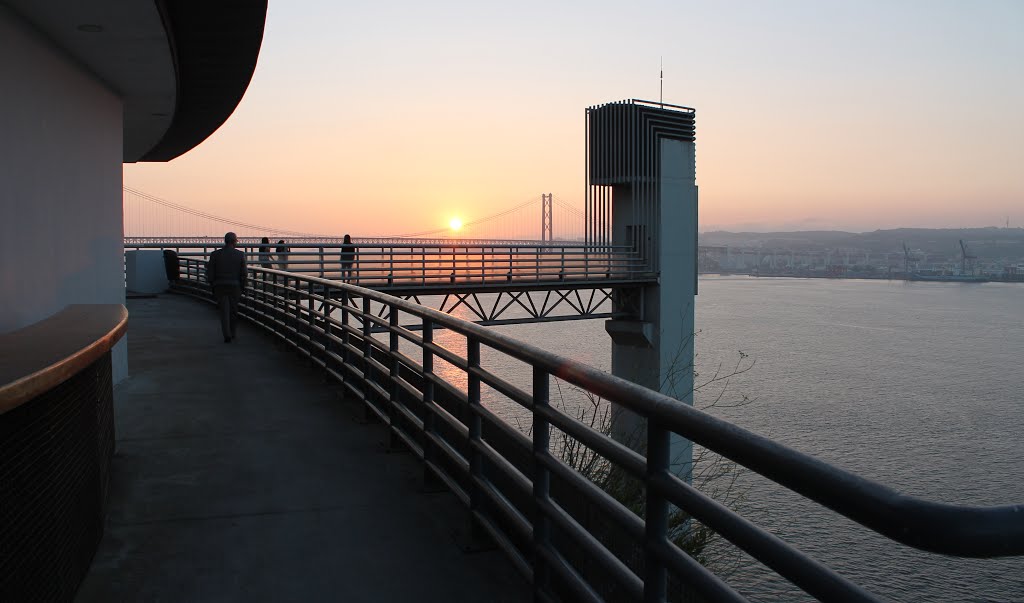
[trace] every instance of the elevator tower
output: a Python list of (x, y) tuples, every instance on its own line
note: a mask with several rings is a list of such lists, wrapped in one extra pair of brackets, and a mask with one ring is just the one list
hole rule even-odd
[[(638, 100), (627, 100), (587, 108), (586, 115), (587, 188), (586, 197), (587, 244), (595, 254), (611, 248), (633, 254), (639, 275), (649, 277), (648, 283), (617, 291), (613, 299), (613, 318), (606, 322), (606, 330), (612, 338), (612, 374), (678, 399), (682, 403), (693, 405), (693, 344), (697, 265), (697, 189), (695, 177), (695, 111), (691, 108)], [(618, 408), (614, 410), (613, 437), (637, 447), (644, 445), (646, 426), (638, 416)], [(678, 436), (672, 443), (673, 469), (678, 475), (689, 478), (692, 461), (692, 444)]]

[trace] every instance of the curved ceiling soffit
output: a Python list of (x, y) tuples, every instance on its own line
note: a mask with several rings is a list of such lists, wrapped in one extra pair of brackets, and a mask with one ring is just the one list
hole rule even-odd
[(196, 147), (223, 125), (239, 104), (253, 76), (262, 43), (267, 9), (267, 1), (238, 0), (215, 2), (199, 0), (157, 0), (156, 4), (164, 23), (176, 74), (176, 101), (172, 121), (162, 138), (137, 160), (145, 162), (169, 161)]

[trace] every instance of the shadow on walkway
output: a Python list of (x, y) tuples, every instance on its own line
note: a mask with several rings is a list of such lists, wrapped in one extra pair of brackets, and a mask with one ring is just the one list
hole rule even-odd
[(77, 601), (528, 601), (530, 589), (499, 551), (464, 553), (455, 539), (467, 526), (467, 513), (453, 495), (420, 493), (421, 469), (412, 455), (386, 452), (383, 426), (359, 424), (363, 409), (342, 399), (294, 355), (243, 321), (236, 342), (223, 344), (214, 308), (187, 298), (167, 295), (154, 299), (129, 300), (129, 379), (115, 388), (117, 441), (110, 506), (104, 537), (89, 574), (79, 590)]

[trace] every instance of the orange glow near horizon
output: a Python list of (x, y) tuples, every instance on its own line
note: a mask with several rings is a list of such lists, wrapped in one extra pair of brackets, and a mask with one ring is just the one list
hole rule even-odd
[[(123, 184), (187, 207), (244, 222), (310, 233), (383, 236), (450, 228), (455, 206), (463, 225), (484, 218), (536, 198), (537, 210), (522, 219), (539, 229), (541, 193), (583, 211), (585, 107), (626, 98), (658, 99), (659, 57), (664, 56), (664, 101), (695, 107), (699, 230), (867, 230), (902, 227), (958, 227), (1024, 224), (1024, 146), (1024, 78), (1019, 77), (1024, 60), (1024, 3), (885, 3), (786, 4), (785, 10), (753, 1), (740, 11), (719, 9), (715, 3), (669, 3), (649, 6), (642, 0), (636, 12), (655, 12), (659, 18), (641, 28), (624, 30), (614, 10), (577, 11), (556, 3), (543, 5), (545, 32), (566, 41), (555, 48), (525, 43), (522, 33), (538, 26), (530, 3), (491, 5), (452, 3), (428, 4), (270, 3), (258, 66), (243, 99), (226, 123), (195, 149), (167, 164), (128, 164)], [(679, 23), (688, 23), (689, 36), (678, 36)]]

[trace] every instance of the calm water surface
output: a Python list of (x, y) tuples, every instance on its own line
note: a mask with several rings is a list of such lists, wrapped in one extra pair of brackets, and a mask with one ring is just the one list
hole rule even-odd
[[(908, 494), (940, 502), (979, 505), (1024, 503), (1024, 397), (1021, 393), (1024, 352), (1024, 286), (1006, 284), (909, 283), (890, 281), (702, 277), (697, 305), (697, 370), (706, 378), (720, 364), (731, 367), (741, 350), (755, 362), (752, 369), (730, 381), (724, 401), (747, 395), (755, 402), (736, 408), (714, 408), (710, 412), (807, 453)], [(898, 547), (842, 518), (749, 473), (740, 482), (747, 495), (742, 510), (771, 531), (879, 595), (898, 601), (1024, 601), (1024, 559), (984, 560), (953, 559)], [(501, 332), (607, 370), (610, 364), (610, 345), (601, 320), (500, 327)], [(758, 600), (800, 601), (808, 598), (751, 560), (741, 560), (730, 582), (743, 593)], [(485, 354), (483, 365), (529, 389), (529, 368)], [(511, 404), (491, 394), (490, 407), (510, 421), (524, 424), (524, 415)], [(709, 388), (697, 398), (704, 403), (721, 390)], [(465, 351), (456, 340), (449, 339), (451, 347)]]

